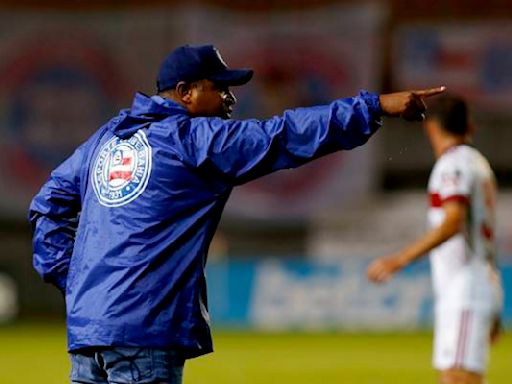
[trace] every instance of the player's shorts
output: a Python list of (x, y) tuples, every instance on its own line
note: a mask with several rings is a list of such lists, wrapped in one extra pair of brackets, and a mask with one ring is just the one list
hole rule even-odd
[(440, 371), (455, 368), (480, 373), (485, 373), (488, 362), (490, 338), (490, 330), (496, 315), (494, 311), (481, 311), (473, 309), (450, 308), (446, 306), (437, 306), (435, 316), (435, 329), (433, 363), (434, 367)]

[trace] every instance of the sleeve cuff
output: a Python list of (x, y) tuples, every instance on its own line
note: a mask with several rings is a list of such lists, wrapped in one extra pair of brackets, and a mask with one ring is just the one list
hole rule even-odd
[(443, 198), (443, 203), (452, 201), (457, 202), (458, 202), (469, 205), (470, 201), (470, 199), (468, 195), (456, 194), (458, 195), (450, 195)]
[(454, 201), (469, 205), (470, 201), (470, 199), (468, 195), (458, 194), (454, 194), (446, 196), (442, 196), (438, 193), (431, 193), (429, 197), (430, 197), (430, 206), (436, 208), (440, 208), (443, 204), (447, 202)]
[(363, 91), (360, 91), (359, 95), (365, 102), (372, 117), (374, 118), (378, 118), (382, 117), (383, 114), (380, 103), (379, 95), (374, 93), (371, 93), (365, 90), (361, 90)]

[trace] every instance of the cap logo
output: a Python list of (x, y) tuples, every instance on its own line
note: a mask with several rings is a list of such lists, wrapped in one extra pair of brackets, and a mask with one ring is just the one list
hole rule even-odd
[(145, 134), (144, 130), (140, 130), (131, 137), (125, 140), (115, 136), (102, 146), (96, 158), (91, 176), (94, 191), (101, 205), (108, 207), (118, 207), (129, 203), (137, 198), (145, 189), (148, 183), (152, 165), (151, 156), (152, 151)]
[(219, 61), (226, 67), (228, 67), (226, 63), (220, 54), (219, 50), (217, 48), (213, 48), (216, 55)]

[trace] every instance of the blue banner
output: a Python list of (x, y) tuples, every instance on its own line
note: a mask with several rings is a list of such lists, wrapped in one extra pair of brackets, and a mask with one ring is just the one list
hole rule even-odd
[[(208, 268), (209, 304), (213, 325), (270, 330), (287, 330), (291, 329), (312, 330), (360, 329), (365, 330), (413, 330), (432, 326), (433, 300), (429, 264), (427, 260), (413, 265), (398, 274), (388, 284), (374, 285), (366, 280), (367, 261), (346, 261), (334, 263), (324, 263), (301, 261), (281, 261), (272, 259), (223, 262), (212, 263)], [(505, 295), (503, 318), (507, 324), (512, 324), (512, 266), (502, 268)]]

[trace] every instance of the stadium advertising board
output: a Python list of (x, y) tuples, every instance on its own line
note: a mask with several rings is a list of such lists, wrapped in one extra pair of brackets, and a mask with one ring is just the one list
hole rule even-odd
[[(271, 330), (338, 330), (414, 330), (432, 326), (433, 302), (429, 266), (426, 260), (406, 269), (386, 285), (376, 286), (367, 281), (365, 272), (369, 260), (331, 263), (296, 262), (266, 261), (246, 261), (211, 264), (208, 271), (211, 316), (213, 325)], [(512, 324), (512, 265), (502, 268), (505, 292), (504, 320), (508, 324)]]

